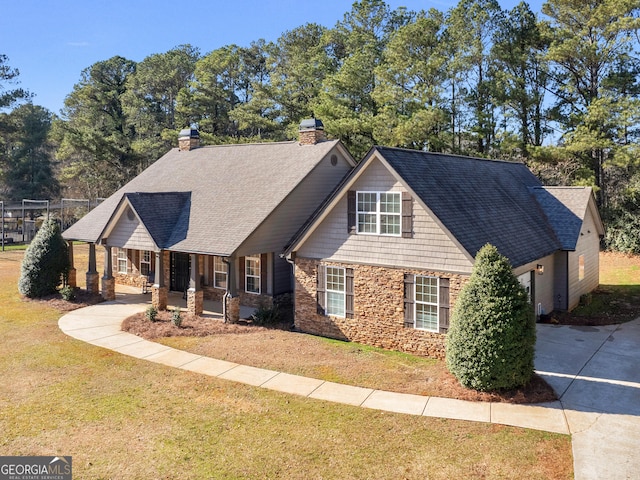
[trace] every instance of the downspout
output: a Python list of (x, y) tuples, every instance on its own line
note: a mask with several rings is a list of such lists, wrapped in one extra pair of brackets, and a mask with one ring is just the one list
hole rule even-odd
[(228, 257), (222, 257), (222, 261), (226, 264), (227, 270), (227, 275), (225, 293), (223, 296), (223, 319), (224, 323), (228, 323), (228, 317), (227, 313), (228, 309), (228, 301), (231, 296), (230, 292), (231, 288), (231, 263), (228, 259)]

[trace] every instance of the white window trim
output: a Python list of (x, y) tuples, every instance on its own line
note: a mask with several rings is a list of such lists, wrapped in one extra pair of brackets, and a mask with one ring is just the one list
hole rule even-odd
[[(215, 288), (222, 289), (226, 290), (227, 280), (227, 271), (226, 266), (224, 262), (221, 257), (214, 256), (213, 265), (213, 287)], [(216, 279), (217, 274), (223, 274), (224, 276), (224, 287), (217, 286)], [(221, 263), (224, 270), (217, 270), (216, 267), (216, 260), (220, 258), (220, 263)]]
[[(325, 268), (325, 309), (326, 315), (329, 315), (340, 318), (346, 318), (346, 268), (342, 267), (327, 265)], [(329, 269), (339, 270), (342, 278), (342, 282), (343, 290), (334, 290), (329, 288)], [(342, 314), (334, 313), (329, 312), (329, 293), (338, 294), (342, 295)]]
[[(438, 333), (440, 329), (440, 281), (439, 277), (432, 276), (426, 275), (414, 275), (414, 286), (413, 290), (414, 298), (414, 313), (413, 317), (414, 323), (414, 328), (417, 330), (432, 332)], [(425, 302), (417, 300), (417, 278), (421, 278), (436, 279), (436, 303)], [(436, 307), (436, 312), (437, 324), (435, 329), (423, 328), (417, 326), (417, 308), (419, 304), (422, 305), (428, 305)]]
[[(261, 294), (261, 284), (260, 271), (261, 267), (260, 262), (260, 256), (245, 256), (245, 291), (246, 293), (258, 295)], [(255, 261), (257, 265), (257, 275), (248, 275), (247, 261)], [(248, 287), (248, 278), (253, 278), (257, 279), (257, 291), (249, 291), (247, 287)]]
[[(402, 197), (401, 192), (391, 191), (356, 191), (356, 232), (360, 235), (374, 235), (383, 236), (402, 237)], [(380, 198), (381, 194), (390, 194), (398, 197), (398, 203), (400, 207), (400, 211), (397, 213), (392, 213), (384, 212), (385, 215), (392, 215), (398, 217), (398, 233), (381, 233), (381, 218), (382, 214), (380, 204)], [(376, 194), (376, 208), (375, 212), (367, 212), (359, 210), (359, 200), (360, 194)], [(360, 224), (359, 217), (361, 213), (364, 214), (375, 214), (376, 220), (376, 227), (375, 232), (366, 232), (360, 231)]]
[[(116, 269), (117, 267), (117, 272), (123, 274), (127, 274), (128, 272), (128, 259), (127, 250), (122, 248), (118, 248), (117, 250), (116, 261), (117, 262)], [(124, 261), (124, 270), (121, 269), (121, 261)]]

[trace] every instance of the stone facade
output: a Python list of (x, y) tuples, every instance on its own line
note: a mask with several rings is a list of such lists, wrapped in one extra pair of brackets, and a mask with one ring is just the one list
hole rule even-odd
[(240, 319), (240, 300), (238, 296), (234, 297), (226, 296), (225, 299), (225, 321), (231, 323), (237, 323)]
[(102, 297), (106, 300), (115, 300), (116, 297), (115, 292), (115, 279), (112, 277), (108, 277), (102, 276)]
[(96, 272), (91, 273), (87, 271), (86, 276), (86, 285), (88, 293), (96, 294), (100, 293), (99, 286), (99, 274)]
[(203, 290), (187, 289), (187, 312), (191, 315), (200, 316), (203, 312)]
[(168, 289), (165, 287), (159, 287), (155, 285), (151, 288), (152, 296), (152, 305), (158, 310), (166, 310), (168, 301)]
[(445, 354), (445, 335), (404, 326), (404, 273), (449, 278), (450, 306), (452, 310), (462, 286), (469, 280), (467, 276), (441, 272), (362, 265), (331, 263), (330, 265), (353, 269), (354, 277), (354, 318), (350, 319), (323, 315), (317, 313), (316, 289), (318, 260), (297, 258), (295, 270), (296, 289), (295, 300), (295, 327), (301, 331), (318, 335), (361, 343), (392, 350), (396, 350), (428, 357), (443, 359)]
[(241, 291), (237, 293), (241, 303), (241, 305), (250, 307), (255, 308), (263, 307), (270, 308), (273, 306), (274, 301), (272, 296), (268, 295), (254, 294)]
[(313, 145), (322, 141), (326, 141), (326, 136), (323, 130), (315, 129), (309, 129), (305, 130), (299, 130), (299, 143), (302, 145)]

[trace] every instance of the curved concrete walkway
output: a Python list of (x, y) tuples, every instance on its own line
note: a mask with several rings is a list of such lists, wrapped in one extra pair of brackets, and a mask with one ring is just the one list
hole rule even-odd
[(536, 368), (559, 394), (560, 401), (537, 405), (523, 405), (477, 402), (390, 392), (329, 382), (205, 357), (148, 341), (120, 330), (122, 321), (127, 317), (143, 310), (149, 305), (144, 296), (119, 293), (116, 300), (72, 311), (59, 319), (59, 326), (64, 333), (74, 338), (130, 356), (223, 379), (316, 399), (406, 414), (495, 423), (572, 435), (575, 479), (635, 479), (640, 469), (640, 403), (640, 320), (619, 326), (575, 328), (538, 325)]

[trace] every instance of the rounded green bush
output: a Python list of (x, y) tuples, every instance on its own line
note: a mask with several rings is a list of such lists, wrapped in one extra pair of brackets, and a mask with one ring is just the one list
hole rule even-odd
[(52, 220), (47, 220), (42, 226), (25, 252), (22, 263), (18, 289), (21, 294), (31, 298), (36, 298), (55, 293), (67, 274), (70, 266), (68, 250), (68, 245), (62, 237), (58, 224)]
[(493, 245), (485, 245), (478, 253), (469, 282), (463, 287), (454, 308), (446, 343), (446, 364), (451, 373), (466, 387), (482, 391), (507, 390), (526, 385), (534, 373), (534, 354), (536, 337), (534, 312), (524, 289), (513, 274), (509, 261)]

